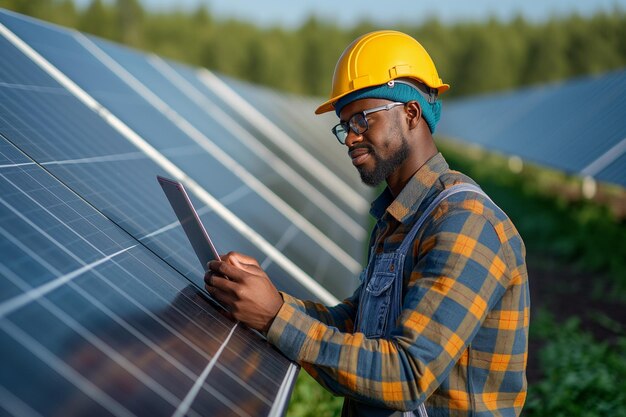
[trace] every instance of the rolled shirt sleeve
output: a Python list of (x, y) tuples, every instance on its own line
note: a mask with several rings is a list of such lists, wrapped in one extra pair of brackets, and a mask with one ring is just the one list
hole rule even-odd
[(343, 332), (353, 333), (354, 323), (354, 318), (356, 313), (361, 287), (360, 285), (351, 296), (335, 306), (330, 307), (322, 304), (309, 301), (300, 300), (283, 292), (279, 292), (283, 298), (284, 303), (329, 326), (334, 327)]

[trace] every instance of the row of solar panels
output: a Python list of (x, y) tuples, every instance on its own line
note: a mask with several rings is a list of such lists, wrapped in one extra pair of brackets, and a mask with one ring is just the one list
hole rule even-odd
[(281, 415), (298, 369), (256, 334), (229, 320), (202, 290), (202, 270), (156, 179), (157, 174), (182, 180), (220, 252), (238, 250), (257, 257), (279, 288), (300, 297), (332, 303), (353, 291), (362, 260), (369, 192), (360, 183), (343, 150), (328, 133), (329, 119), (313, 117), (314, 102), (276, 93), (145, 54), (0, 9), (0, 313), (0, 410), (11, 415), (70, 415), (79, 414), (148, 415)]
[(438, 133), (479, 145), (489, 150), (494, 150), (571, 173), (595, 178), (600, 181), (626, 186), (626, 90), (626, 70), (621, 70), (594, 77), (586, 77), (555, 84), (458, 100), (445, 104)]

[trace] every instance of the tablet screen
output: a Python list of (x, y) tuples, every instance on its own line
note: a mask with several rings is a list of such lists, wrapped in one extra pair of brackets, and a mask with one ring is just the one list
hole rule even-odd
[(219, 260), (219, 256), (213, 244), (188, 196), (182, 183), (158, 175), (157, 178), (176, 215), (204, 270), (206, 271), (208, 262), (215, 259)]

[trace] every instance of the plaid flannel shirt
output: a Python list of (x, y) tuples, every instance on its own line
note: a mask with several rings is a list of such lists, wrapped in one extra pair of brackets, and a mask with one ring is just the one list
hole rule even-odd
[[(513, 224), (503, 212), (487, 199), (475, 193), (459, 193), (441, 202), (420, 230), (406, 259), (404, 271), (402, 312), (389, 339), (368, 339), (353, 330), (361, 286), (346, 300), (333, 308), (283, 295), (284, 302), (267, 334), (269, 340), (291, 359), (296, 361), (320, 383), (336, 395), (346, 396), (348, 402), (357, 401), (398, 410), (415, 410), (424, 400), (429, 416), (519, 416), (526, 397), (527, 340), (529, 321), (529, 296), (524, 244)], [(388, 189), (372, 204), (372, 214), (379, 218), (370, 242), (378, 253), (394, 250), (426, 207), (443, 189), (462, 182), (472, 182), (469, 178), (450, 169), (439, 153), (419, 169), (394, 201)]]

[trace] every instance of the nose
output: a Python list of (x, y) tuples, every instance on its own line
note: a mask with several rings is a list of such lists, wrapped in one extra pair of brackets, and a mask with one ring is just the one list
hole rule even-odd
[(362, 134), (356, 134), (352, 129), (348, 129), (348, 133), (345, 140), (345, 145), (349, 148), (350, 148), (356, 143), (360, 142), (363, 138)]

